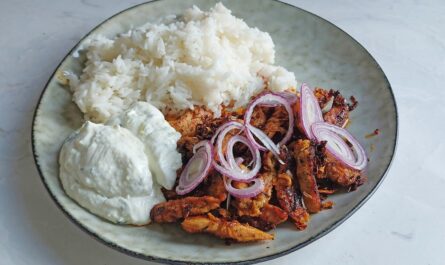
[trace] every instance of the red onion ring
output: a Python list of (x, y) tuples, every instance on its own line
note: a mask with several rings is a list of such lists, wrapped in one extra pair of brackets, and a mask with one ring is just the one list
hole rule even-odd
[(190, 192), (198, 186), (208, 174), (212, 164), (212, 160), (213, 148), (209, 141), (202, 141), (194, 146), (194, 156), (190, 159), (185, 167), (182, 171), (180, 176), (178, 185), (176, 189), (177, 194), (184, 195)]
[[(262, 131), (259, 129), (249, 124), (248, 123), (247, 128), (247, 129), (262, 142), (266, 149), (271, 151), (272, 153), (282, 165), (284, 163), (279, 156), (280, 151), (278, 146)], [(253, 138), (253, 140), (249, 139), (251, 141), (255, 141)]]
[[(227, 147), (227, 156), (229, 161), (228, 162), (224, 156), (223, 157), (224, 162), (220, 161), (222, 165), (220, 165), (215, 161), (213, 161), (213, 165), (216, 170), (222, 174), (234, 180), (241, 181), (248, 181), (255, 177), (258, 173), (261, 167), (261, 158), (259, 150), (247, 139), (244, 136), (236, 135), (229, 140)], [(233, 153), (233, 147), (236, 142), (240, 142), (246, 145), (251, 153), (253, 162), (253, 167), (250, 171), (246, 172), (236, 163)], [(222, 139), (223, 133), (221, 132), (220, 136), (217, 141), (217, 152), (222, 154)]]
[(223, 141), (227, 133), (235, 129), (242, 131), (245, 129), (244, 125), (236, 121), (231, 121), (224, 124), (218, 128), (211, 140), (212, 143), (214, 143), (216, 137), (218, 137), (217, 140), (216, 145), (218, 158), (223, 166), (227, 168), (231, 168), (227, 161), (222, 151), (223, 149)]
[[(287, 143), (290, 139), (292, 135), (294, 126), (294, 118), (292, 110), (291, 105), (284, 97), (271, 93), (265, 93), (257, 98), (251, 102), (246, 111), (244, 118), (244, 123), (247, 128), (250, 128), (246, 132), (247, 137), (259, 150), (263, 151), (271, 148), (270, 143), (273, 143), (273, 145), (282, 145)], [(258, 105), (264, 105), (264, 104), (268, 105), (273, 104), (278, 104), (284, 106), (289, 115), (289, 125), (286, 134), (283, 138), (278, 144), (274, 144), (270, 139), (270, 141), (264, 140), (264, 137), (258, 138), (264, 146), (263, 146), (257, 142), (252, 134), (253, 133), (252, 128), (254, 127), (250, 125), (250, 120), (251, 120), (254, 108)], [(279, 155), (279, 147), (273, 147), (273, 149), (278, 150)], [(270, 138), (266, 136), (269, 140)]]
[[(291, 105), (295, 104), (298, 100), (298, 95), (295, 93), (290, 92), (286, 91), (281, 91), (283, 92), (267, 92), (263, 94), (267, 94), (268, 93), (283, 97)], [(266, 104), (261, 104), (262, 106), (273, 107), (279, 106), (281, 104), (270, 104), (264, 103)]]
[[(325, 122), (314, 122), (311, 127), (312, 132), (317, 141), (327, 141), (326, 148), (333, 156), (346, 165), (357, 170), (363, 170), (367, 165), (367, 159), (366, 152), (360, 144), (349, 132), (342, 128)], [(349, 142), (352, 146), (351, 148), (347, 142)]]
[(224, 177), (224, 182), (226, 190), (233, 196), (239, 198), (250, 198), (255, 196), (262, 192), (264, 188), (264, 183), (261, 179), (257, 178), (253, 180), (254, 184), (244, 189), (237, 189), (232, 186), (232, 179), (231, 179)]
[(298, 123), (300, 130), (304, 132), (306, 136), (310, 139), (314, 139), (314, 136), (311, 130), (311, 125), (315, 122), (322, 122), (323, 120), (322, 112), (320, 108), (319, 104), (311, 88), (305, 83), (303, 83), (300, 89), (299, 116), (299, 123)]

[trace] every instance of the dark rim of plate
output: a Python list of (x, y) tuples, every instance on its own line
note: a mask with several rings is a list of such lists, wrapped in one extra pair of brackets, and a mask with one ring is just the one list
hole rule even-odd
[(103, 21), (91, 30), (83, 37), (79, 41), (64, 57), (56, 68), (46, 84), (38, 100), (33, 116), (31, 137), (32, 143), (32, 150), (34, 159), (38, 172), (43, 183), (50, 196), (57, 206), (68, 218), (72, 222), (82, 230), (100, 242), (114, 249), (131, 256), (150, 261), (154, 261), (167, 264), (198, 264), (202, 265), (209, 264), (252, 264), (262, 262), (280, 257), (290, 253), (306, 246), (327, 234), (336, 228), (345, 221), (361, 207), (375, 192), (385, 178), (392, 164), (397, 147), (399, 126), (398, 121), (398, 112), (395, 97), (390, 83), (380, 66), (372, 55), (356, 40), (346, 32), (327, 20), (317, 15), (303, 9), (278, 0), (270, 0), (280, 3), (289, 7), (298, 9), (338, 29), (348, 37), (370, 57), (378, 68), (382, 72), (390, 92), (394, 105), (396, 126), (395, 127), (395, 132), (394, 145), (390, 159), (385, 170), (377, 183), (373, 189), (352, 209), (342, 218), (325, 229), (307, 240), (288, 249), (277, 253), (262, 257), (247, 260), (231, 262), (190, 262), (178, 260), (168, 259), (145, 255), (127, 249), (119, 246), (102, 238), (97, 234), (89, 230), (85, 227), (68, 212), (59, 202), (52, 192), (47, 184), (37, 160), (34, 129), (37, 115), (41, 100), (50, 82), (54, 77), (57, 71), (61, 65), (72, 52), (77, 49), (81, 42), (88, 37), (98, 28), (102, 25), (120, 14), (132, 9), (155, 2), (163, 0), (153, 0), (153, 1), (142, 3), (128, 8), (117, 13)]

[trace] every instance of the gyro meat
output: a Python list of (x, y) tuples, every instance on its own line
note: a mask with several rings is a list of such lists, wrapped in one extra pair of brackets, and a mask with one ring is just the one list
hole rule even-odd
[(190, 233), (209, 233), (221, 238), (226, 239), (230, 239), (239, 242), (249, 242), (265, 240), (270, 240), (274, 238), (273, 235), (264, 232), (247, 224), (242, 224), (235, 220), (230, 221), (218, 218), (210, 213), (206, 215), (195, 216), (186, 218), (181, 224), (181, 227), (186, 231)]
[(317, 171), (315, 160), (315, 143), (309, 140), (298, 140), (295, 145), (294, 154), (297, 165), (296, 175), (298, 180), (300, 189), (303, 196), (304, 203), (307, 209), (311, 213), (318, 213), (321, 209), (321, 200), (318, 191), (315, 175)]
[(171, 200), (166, 202), (160, 203), (153, 207), (150, 214), (152, 221), (158, 223), (170, 223), (189, 216), (204, 214), (210, 211), (219, 207), (220, 203), (220, 199), (210, 196), (205, 196), (201, 197), (186, 197), (181, 199)]

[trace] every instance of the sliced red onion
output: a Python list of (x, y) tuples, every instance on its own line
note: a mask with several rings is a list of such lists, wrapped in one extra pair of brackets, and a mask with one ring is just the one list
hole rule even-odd
[[(284, 97), (271, 93), (267, 93), (260, 96), (251, 102), (246, 111), (244, 118), (244, 122), (245, 126), (249, 128), (246, 132), (248, 139), (259, 149), (263, 151), (267, 149), (273, 148), (279, 152), (279, 148), (270, 146), (271, 141), (264, 140), (264, 137), (261, 137), (260, 141), (265, 145), (263, 146), (257, 142), (252, 134), (253, 133), (252, 128), (254, 127), (250, 125), (250, 120), (251, 120), (254, 108), (259, 105), (265, 105), (278, 104), (284, 106), (289, 115), (289, 124), (288, 129), (284, 138), (276, 145), (282, 145), (287, 143), (290, 139), (292, 135), (294, 127), (294, 118), (292, 110), (291, 105)], [(267, 135), (266, 137), (270, 139)]]
[[(267, 92), (264, 94), (268, 93), (280, 96), (287, 100), (290, 105), (292, 105), (298, 101), (298, 97), (296, 93), (288, 92), (289, 91), (284, 91), (282, 92)], [(275, 107), (281, 105), (277, 103), (265, 103), (260, 105), (270, 107)]]
[(290, 105), (292, 105), (298, 101), (298, 97), (296, 93), (285, 91), (282, 92), (274, 93), (275, 94), (282, 97), (286, 99)]
[[(248, 140), (244, 136), (236, 135), (229, 140), (226, 150), (228, 162), (224, 156), (223, 157), (224, 162), (220, 161), (222, 165), (220, 165), (215, 161), (213, 161), (213, 165), (217, 171), (226, 176), (234, 180), (241, 181), (248, 181), (253, 178), (257, 175), (261, 167), (261, 158), (259, 150)], [(252, 169), (248, 171), (242, 169), (237, 164), (234, 157), (233, 150), (234, 145), (236, 142), (240, 142), (246, 145), (251, 153), (253, 162)], [(217, 148), (217, 152), (222, 154), (222, 141), (221, 139), (222, 131), (221, 134), (217, 141), (218, 141)]]
[(213, 148), (209, 141), (201, 141), (194, 148), (195, 155), (189, 160), (187, 164), (181, 173), (179, 180), (178, 186), (176, 187), (176, 191), (179, 195), (183, 195), (189, 193), (199, 185), (208, 174), (212, 164), (212, 160)]
[(300, 94), (299, 123), (300, 130), (302, 130), (309, 139), (313, 139), (314, 137), (311, 130), (311, 125), (316, 122), (322, 122), (323, 120), (322, 112), (320, 108), (319, 104), (311, 88), (305, 83), (302, 83), (300, 90)]
[(261, 179), (257, 178), (251, 181), (255, 182), (253, 184), (253, 185), (243, 189), (237, 189), (232, 186), (232, 179), (231, 179), (224, 177), (224, 182), (226, 190), (233, 196), (239, 198), (250, 198), (255, 196), (262, 192), (264, 188), (264, 183)]
[(223, 153), (223, 142), (226, 135), (226, 134), (232, 130), (237, 129), (241, 131), (245, 129), (244, 125), (236, 121), (231, 121), (224, 124), (218, 128), (211, 140), (213, 144), (217, 135), (217, 140), (216, 145), (218, 158), (223, 167), (230, 168), (230, 165), (228, 164), (226, 159)]
[[(281, 164), (285, 164), (284, 163), (279, 156), (280, 151), (278, 146), (262, 131), (259, 129), (249, 124), (248, 123), (247, 128), (251, 133), (252, 134), (260, 140), (266, 149), (271, 151), (272, 153), (278, 160)], [(248, 140), (252, 141), (256, 140), (252, 137), (253, 138)], [(248, 132), (247, 135), (249, 135)]]
[[(322, 122), (314, 122), (311, 127), (312, 132), (317, 141), (327, 141), (326, 148), (333, 156), (346, 165), (350, 167), (358, 170), (362, 170), (366, 167), (367, 163), (367, 159), (366, 152), (360, 144), (349, 132), (342, 128), (328, 123)], [(349, 142), (352, 146), (350, 147), (347, 142)]]

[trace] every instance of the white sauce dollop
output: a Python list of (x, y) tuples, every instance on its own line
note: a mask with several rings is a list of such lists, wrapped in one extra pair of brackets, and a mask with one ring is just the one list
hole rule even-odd
[(145, 152), (143, 143), (128, 130), (119, 126), (110, 126), (86, 122), (80, 129), (67, 138), (61, 150), (59, 159), (60, 167), (60, 179), (67, 194), (81, 205), (96, 214), (112, 222), (128, 224), (142, 225), (150, 222), (150, 210), (156, 204), (165, 200), (158, 185), (153, 182), (148, 158)]
[(108, 123), (110, 125), (119, 125), (129, 130), (143, 142), (145, 146), (145, 151), (150, 162), (149, 167), (152, 173), (155, 177), (158, 183), (167, 189), (172, 189), (174, 185), (177, 176), (176, 172), (182, 165), (181, 155), (177, 150), (177, 142), (182, 135), (174, 129), (165, 119), (161, 111), (154, 106), (146, 102), (136, 102), (126, 111), (117, 117), (111, 119)]

